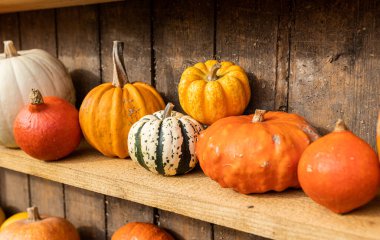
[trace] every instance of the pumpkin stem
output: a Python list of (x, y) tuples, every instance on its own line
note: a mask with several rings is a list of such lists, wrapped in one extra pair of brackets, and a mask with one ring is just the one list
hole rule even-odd
[(30, 103), (33, 105), (37, 105), (42, 104), (44, 103), (42, 95), (38, 89), (32, 89), (29, 96), (30, 100)]
[(39, 214), (38, 209), (38, 208), (34, 206), (32, 207), (27, 208), (28, 217), (28, 221), (31, 222), (36, 222), (42, 220), (42, 219)]
[(170, 101), (166, 106), (163, 114), (163, 119), (170, 117), (173, 109), (174, 107), (174, 103), (173, 105)]
[(252, 123), (263, 122), (264, 118), (264, 114), (268, 111), (264, 110), (256, 109), (255, 112), (254, 117), (253, 115)]
[(210, 71), (210, 73), (207, 78), (208, 81), (214, 81), (218, 79), (217, 74), (216, 74), (219, 69), (221, 68), (221, 64), (219, 63), (215, 63), (217, 64), (213, 65)]
[(125, 84), (129, 83), (124, 62), (123, 53), (124, 47), (124, 43), (120, 41), (114, 41), (113, 44), (113, 69), (114, 67), (113, 74), (113, 83), (112, 81), (113, 86), (122, 88)]
[(342, 119), (338, 119), (335, 126), (334, 131), (335, 132), (339, 132), (346, 131), (350, 130), (348, 128)]
[(13, 41), (8, 40), (3, 42), (4, 44), (4, 48), (5, 58), (9, 58), (19, 56), (19, 54), (18, 54), (16, 49), (13, 43)]

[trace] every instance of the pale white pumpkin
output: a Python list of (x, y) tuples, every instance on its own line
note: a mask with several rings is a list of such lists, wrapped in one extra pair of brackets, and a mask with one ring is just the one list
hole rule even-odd
[(29, 94), (32, 88), (39, 89), (44, 96), (55, 96), (63, 98), (73, 104), (75, 103), (75, 90), (70, 76), (67, 70), (59, 60), (45, 51), (37, 49), (17, 52), (12, 41), (4, 41), (4, 54), (0, 54), (0, 144), (8, 147), (17, 148), (13, 135), (13, 122), (18, 112), (29, 100)]

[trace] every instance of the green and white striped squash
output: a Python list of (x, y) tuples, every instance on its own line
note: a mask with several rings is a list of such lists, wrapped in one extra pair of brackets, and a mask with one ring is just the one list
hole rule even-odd
[(148, 115), (142, 118), (131, 127), (128, 137), (128, 148), (131, 159), (149, 171), (159, 174), (169, 176), (187, 173), (195, 167), (198, 161), (195, 154), (195, 142), (197, 137), (201, 130), (203, 130), (202, 125), (195, 120), (188, 116), (172, 110), (174, 105), (169, 103), (164, 110), (156, 112), (152, 115)]

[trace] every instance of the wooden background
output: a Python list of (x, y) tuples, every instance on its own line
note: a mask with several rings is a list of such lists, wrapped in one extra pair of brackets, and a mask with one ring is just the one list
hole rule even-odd
[[(213, 58), (232, 61), (242, 66), (250, 76), (253, 98), (246, 112), (251, 112), (256, 108), (284, 110), (301, 114), (323, 134), (331, 130), (337, 118), (343, 118), (353, 131), (375, 147), (375, 122), (380, 100), (380, 1), (372, 0), (347, 1), (343, 0), (300, 1), (284, 0), (218, 0), (210, 1), (192, 0), (170, 1), (128, 0), (124, 2), (0, 15), (0, 40), (13, 40), (19, 49), (42, 48), (61, 59), (70, 71), (77, 91), (78, 105), (89, 90), (100, 83), (112, 80), (111, 52), (113, 39), (125, 41), (125, 61), (130, 81), (145, 81), (156, 87), (166, 101), (173, 101), (180, 110), (176, 88), (182, 71), (187, 67), (197, 62)], [(43, 213), (66, 217), (78, 227), (83, 239), (94, 240), (109, 239), (115, 230), (128, 221), (143, 221), (152, 222), (168, 229), (179, 239), (217, 240), (222, 239), (245, 240), (262, 238), (161, 210), (83, 190), (0, 168), (0, 202), (9, 215), (30, 205), (38, 205)]]

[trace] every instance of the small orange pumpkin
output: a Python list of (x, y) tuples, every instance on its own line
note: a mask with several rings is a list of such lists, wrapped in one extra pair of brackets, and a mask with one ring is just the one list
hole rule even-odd
[(78, 112), (73, 105), (63, 99), (52, 96), (43, 98), (39, 90), (33, 89), (30, 95), (31, 103), (23, 108), (18, 114), (14, 122), (14, 135), (17, 145), (24, 151), (31, 156), (38, 159), (47, 161), (60, 159), (71, 153), (79, 144), (82, 136), (79, 121)]
[(268, 112), (261, 110), (256, 110), (255, 115), (245, 116), (236, 116), (224, 118), (219, 120), (201, 133), (196, 144), (196, 154), (199, 160), (201, 167), (205, 174), (217, 182), (223, 187), (229, 187), (241, 193), (247, 194), (252, 193), (263, 193), (271, 190), (282, 191), (289, 187), (299, 187), (297, 176), (297, 167), (299, 159), (302, 153), (311, 142), (318, 138), (317, 132), (300, 116), (283, 112)]
[(162, 229), (154, 225), (149, 223), (135, 222), (131, 222), (118, 229), (112, 236), (112, 240), (175, 240), (172, 236)]
[(27, 209), (28, 215), (28, 219), (22, 220), (17, 221), (4, 228), (0, 234), (0, 240), (39, 240), (43, 239), (56, 240), (80, 240), (79, 235), (74, 226), (68, 221), (62, 218), (54, 217), (45, 217), (41, 218), (36, 207), (32, 207)]
[(342, 120), (338, 120), (334, 131), (317, 140), (308, 147), (303, 154), (300, 160), (298, 170), (299, 180), (302, 188), (307, 195), (316, 202), (337, 213), (346, 213), (365, 204), (375, 197), (379, 187), (380, 171), (380, 166), (377, 155), (367, 143), (349, 131)]

